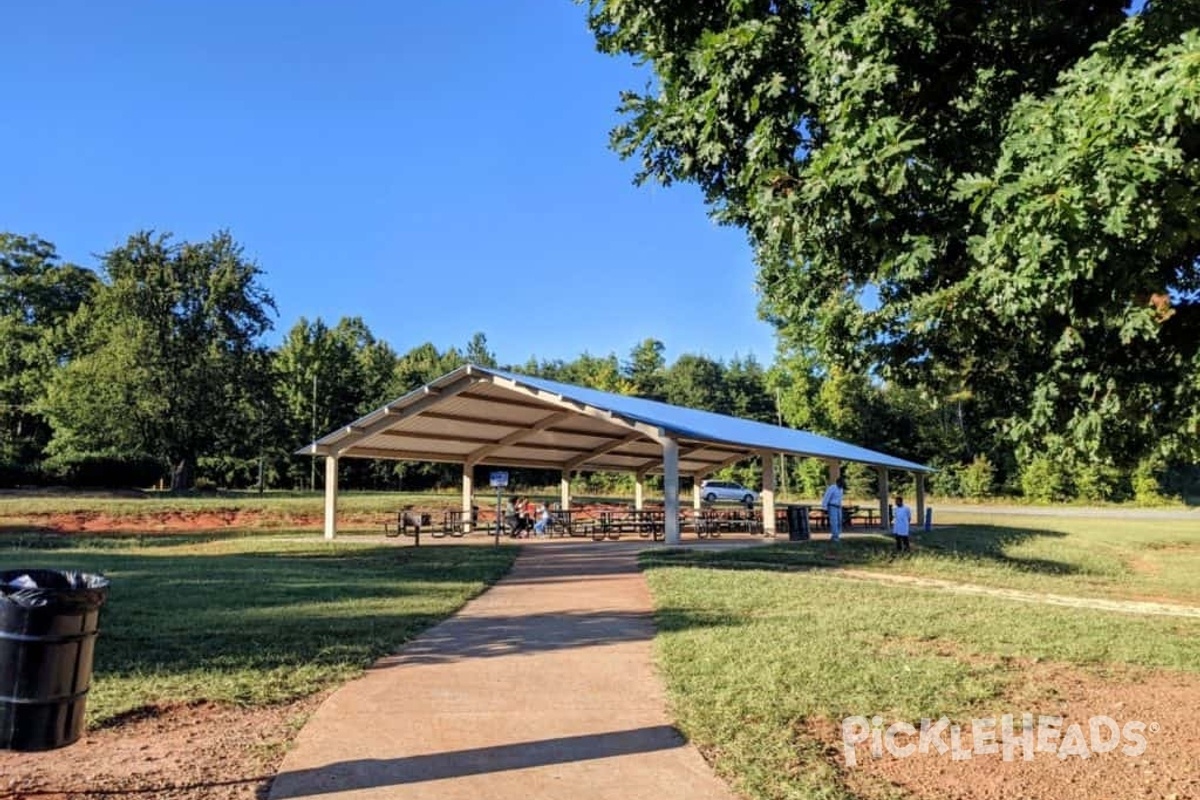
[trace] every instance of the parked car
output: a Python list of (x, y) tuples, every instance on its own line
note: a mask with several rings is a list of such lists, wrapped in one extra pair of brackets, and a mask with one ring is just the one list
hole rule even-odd
[(749, 505), (755, 503), (757, 499), (757, 493), (733, 481), (711, 480), (701, 481), (701, 489), (700, 493), (703, 500), (710, 503), (722, 500), (738, 502)]

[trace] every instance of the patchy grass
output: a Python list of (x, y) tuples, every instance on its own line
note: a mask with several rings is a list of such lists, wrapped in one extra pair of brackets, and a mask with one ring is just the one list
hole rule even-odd
[[(674, 714), (682, 730), (712, 758), (718, 770), (749, 798), (859, 798), (861, 787), (849, 787), (830, 750), (836, 742), (816, 732), (835, 730), (844, 716), (881, 714), (885, 719), (964, 718), (1005, 708), (1004, 698), (1026, 695), (1035, 679), (1020, 663), (1052, 662), (1092, 672), (1168, 669), (1200, 674), (1200, 620), (1146, 617), (1035, 605), (981, 597), (951, 596), (935, 591), (840, 580), (822, 571), (783, 572), (748, 569), (744, 560), (764, 551), (740, 551), (675, 558), (676, 564), (656, 554), (642, 559), (657, 605), (659, 661), (668, 684)], [(808, 549), (775, 550), (798, 560), (811, 559)], [(890, 797), (893, 790), (880, 785), (869, 796)], [(1040, 580), (1051, 583), (1059, 573), (1048, 572)], [(862, 555), (860, 562), (873, 563), (874, 555)], [(742, 569), (715, 569), (732, 564)]]
[(1200, 604), (1200, 521), (1075, 518), (991, 517), (988, 525), (965, 518), (962, 523), (937, 525), (931, 533), (916, 533), (913, 553), (897, 557), (890, 536), (856, 534), (844, 537), (833, 558), (827, 540), (785, 543), (721, 554), (699, 553), (686, 555), (687, 560), (733, 566), (833, 569), (844, 567), (949, 580), (1037, 592)]
[(148, 704), (206, 699), (255, 706), (294, 700), (351, 678), (383, 655), (445, 617), (508, 571), (518, 549), (487, 544), (413, 548), (340, 541), (290, 541), (283, 537), (207, 535), (85, 538), (40, 537), (0, 538), (0, 569), (45, 567), (103, 573), (112, 580), (109, 600), (101, 612), (93, 688), (88, 701), (89, 721), (97, 725)]

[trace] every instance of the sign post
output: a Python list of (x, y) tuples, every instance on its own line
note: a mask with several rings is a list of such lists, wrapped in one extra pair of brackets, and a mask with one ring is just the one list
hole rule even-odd
[(496, 506), (496, 515), (494, 531), (494, 542), (498, 547), (501, 527), (503, 522), (502, 505), (502, 491), (508, 484), (508, 472), (504, 471), (494, 471), (490, 473), (490, 485), (496, 488), (497, 495)]

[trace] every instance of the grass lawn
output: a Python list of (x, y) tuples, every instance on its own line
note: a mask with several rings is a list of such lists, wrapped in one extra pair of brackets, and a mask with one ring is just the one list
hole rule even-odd
[(258, 706), (293, 700), (347, 680), (409, 638), (448, 615), (507, 572), (518, 550), (489, 544), (412, 548), (345, 541), (290, 541), (284, 536), (162, 536), (70, 538), (33, 536), (0, 537), (0, 569), (45, 567), (100, 572), (112, 579), (109, 599), (101, 613), (93, 686), (88, 702), (89, 722), (98, 725), (143, 705), (205, 699)]
[(946, 514), (931, 533), (916, 533), (913, 553), (896, 559), (892, 539), (882, 535), (853, 535), (844, 537), (835, 562), (828, 557), (829, 545), (824, 539), (801, 543), (789, 543), (723, 554), (696, 554), (688, 558), (713, 561), (726, 565), (741, 563), (767, 566), (833, 568), (839, 565), (882, 572), (921, 576), (1038, 592), (1113, 598), (1142, 599), (1200, 605), (1200, 520), (1047, 517), (953, 516)]
[[(1092, 611), (840, 579), (825, 555), (825, 541), (714, 553), (660, 551), (641, 558), (658, 608), (658, 655), (679, 727), (714, 760), (718, 770), (749, 798), (861, 798), (829, 756), (829, 731), (851, 715), (910, 721), (947, 716), (956, 720), (1012, 712), (1048, 688), (1038, 684), (1038, 665), (1100, 676), (1133, 676), (1157, 669), (1200, 674), (1200, 620)], [(901, 572), (1052, 593), (1115, 596), (1155, 596), (1188, 603), (1197, 599), (1199, 531), (1195, 523), (1063, 519), (1023, 520), (1016, 526), (962, 525), (919, 540), (920, 552), (895, 561), (889, 560), (890, 541), (881, 537), (850, 540), (844, 544), (842, 562), (859, 569)], [(780, 565), (813, 566), (795, 571), (780, 570)], [(891, 797), (886, 786), (870, 796)]]

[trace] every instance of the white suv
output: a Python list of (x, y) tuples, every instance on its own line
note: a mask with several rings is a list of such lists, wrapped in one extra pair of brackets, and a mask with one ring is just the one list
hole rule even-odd
[(749, 505), (755, 503), (757, 499), (755, 492), (735, 482), (718, 480), (706, 480), (701, 482), (700, 493), (703, 500), (710, 503), (720, 500), (733, 501)]

